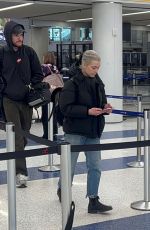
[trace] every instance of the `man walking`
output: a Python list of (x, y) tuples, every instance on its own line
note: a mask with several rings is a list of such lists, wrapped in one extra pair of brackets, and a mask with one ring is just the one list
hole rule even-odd
[[(4, 33), (7, 45), (0, 49), (0, 78), (2, 78), (4, 83), (4, 88), (2, 92), (3, 100), (3, 104), (5, 116), (7, 122), (13, 122), (16, 130), (21, 129), (28, 131), (30, 130), (32, 118), (32, 108), (28, 106), (26, 102), (26, 98), (28, 91), (28, 86), (31, 84), (41, 83), (43, 76), (40, 63), (36, 53), (32, 48), (23, 44), (24, 38), (24, 34), (25, 30), (24, 26), (13, 21), (6, 22), (4, 29)], [(16, 182), (19, 187), (27, 187), (27, 182), (28, 174), (26, 164), (26, 159), (21, 157), (18, 159), (16, 159)], [(15, 131), (15, 145), (16, 151), (23, 151), (28, 141), (21, 135)]]

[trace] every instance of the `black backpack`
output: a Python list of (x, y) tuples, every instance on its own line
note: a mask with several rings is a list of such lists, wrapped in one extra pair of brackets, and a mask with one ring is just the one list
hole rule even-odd
[[(64, 115), (63, 114), (61, 111), (60, 107), (59, 102), (61, 92), (62, 88), (55, 96), (55, 102), (53, 103), (53, 107), (49, 120), (51, 117), (53, 113), (56, 118), (57, 122), (59, 126), (63, 126)], [(77, 88), (77, 84), (75, 82), (73, 76), (70, 80), (74, 82), (75, 87)]]
[[(61, 91), (63, 88), (57, 92), (55, 96), (55, 99), (53, 101), (53, 107), (50, 115), (48, 119), (48, 122), (51, 118), (53, 114), (54, 115), (59, 126), (63, 126), (64, 115), (63, 114), (61, 111), (60, 107), (59, 102)], [(73, 77), (69, 80), (73, 81), (76, 88), (77, 88), (77, 86), (75, 82), (74, 82), (74, 78)]]

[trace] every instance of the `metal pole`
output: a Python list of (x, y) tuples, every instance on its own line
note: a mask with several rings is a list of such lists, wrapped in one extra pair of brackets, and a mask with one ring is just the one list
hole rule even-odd
[(137, 74), (133, 73), (133, 87), (137, 86), (136, 85), (136, 75)]
[[(40, 171), (51, 172), (55, 171), (59, 171), (60, 169), (60, 167), (58, 166), (53, 165), (53, 154), (49, 154), (48, 157), (48, 165), (40, 167), (39, 170)], [(53, 141), (53, 115), (52, 115), (50, 120), (48, 122), (48, 139), (52, 141)], [(48, 119), (50, 115), (53, 107), (53, 103), (51, 101), (48, 105)]]
[(62, 230), (66, 230), (65, 229), (70, 212), (70, 208), (72, 199), (71, 186), (71, 155), (70, 144), (63, 144), (65, 145), (61, 145), (61, 196), (62, 214)]
[[(150, 160), (149, 151), (150, 147), (146, 146), (144, 148), (144, 200), (135, 202), (131, 204), (131, 207), (134, 209), (148, 211), (150, 210)], [(144, 110), (144, 138), (145, 140), (149, 140), (150, 136), (149, 130), (150, 128), (150, 110)]]
[[(140, 168), (144, 167), (144, 163), (145, 162), (141, 161), (141, 147), (137, 147), (137, 160), (138, 161), (130, 162), (127, 164), (129, 167)], [(141, 129), (142, 119), (139, 115), (137, 118), (137, 141), (141, 141)], [(137, 112), (142, 112), (142, 95), (138, 94), (137, 97)]]
[[(16, 227), (16, 185), (15, 160), (13, 159), (9, 160), (7, 160), (7, 175), (8, 193), (8, 222), (9, 230), (14, 230), (18, 229)], [(6, 124), (6, 148), (7, 152), (11, 152), (15, 151), (15, 141), (14, 124), (10, 122)]]
[[(141, 141), (141, 131), (142, 117), (138, 116), (137, 119), (137, 141)], [(138, 147), (137, 150), (137, 162), (139, 163), (139, 167), (144, 167), (144, 162), (141, 161), (141, 147)], [(139, 110), (136, 112), (142, 112), (142, 95), (138, 94), (137, 96), (138, 100), (138, 106), (137, 110)]]

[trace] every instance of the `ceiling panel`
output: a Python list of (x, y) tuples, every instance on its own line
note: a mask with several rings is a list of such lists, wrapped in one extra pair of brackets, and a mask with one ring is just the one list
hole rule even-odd
[[(61, 0), (57, 1), (41, 0), (43, 1), (36, 1), (36, 3), (32, 5), (16, 9), (4, 11), (0, 11), (0, 16), (1, 18), (5, 17), (14, 18), (29, 18), (39, 20), (45, 20), (60, 21), (62, 22), (67, 20), (83, 18), (88, 18), (92, 17), (92, 1), (90, 0), (80, 0), (82, 1), (76, 0), (77, 1), (71, 0), (65, 1)], [(135, 25), (145, 25), (150, 24), (150, 13), (149, 14), (145, 14), (130, 16), (123, 16), (123, 21), (126, 22), (130, 22)], [(144, 12), (149, 10), (150, 11), (150, 3), (148, 4), (129, 4), (129, 1), (126, 0), (126, 3), (123, 3), (123, 14), (128, 13), (139, 12), (143, 11)], [(13, 5), (15, 5), (20, 3), (31, 2), (29, 1), (22, 1), (17, 0), (13, 1), (14, 0), (2, 1), (0, 0), (0, 8), (7, 7)]]

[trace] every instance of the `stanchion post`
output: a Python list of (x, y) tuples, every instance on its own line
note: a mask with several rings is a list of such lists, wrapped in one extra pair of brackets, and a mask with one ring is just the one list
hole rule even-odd
[[(137, 141), (141, 141), (141, 130), (142, 124), (141, 126), (142, 122), (142, 117), (138, 116), (137, 119)], [(139, 164), (142, 168), (144, 166), (144, 162), (141, 161), (141, 147), (138, 147), (137, 150), (137, 162), (139, 162)], [(142, 95), (138, 94), (137, 96), (138, 102), (138, 109), (137, 107), (138, 111), (136, 112), (142, 112)]]
[[(40, 167), (39, 170), (40, 171), (44, 171), (48, 172), (59, 171), (60, 169), (60, 167), (59, 166), (55, 166), (53, 163), (53, 154), (49, 154), (48, 157), (48, 165)], [(53, 115), (52, 115), (50, 120), (48, 122), (48, 139), (52, 141), (53, 141)], [(48, 118), (49, 118), (52, 111), (53, 105), (53, 104), (51, 101), (48, 105)]]
[(137, 74), (133, 73), (133, 87), (137, 86), (136, 85), (136, 75)]
[[(15, 160), (13, 159), (9, 160), (7, 160), (7, 175), (8, 193), (8, 224), (9, 230), (14, 230), (18, 229), (16, 227), (16, 185)], [(15, 150), (15, 141), (14, 124), (10, 122), (8, 123), (6, 123), (6, 148), (7, 152), (14, 152)]]
[(62, 144), (61, 147), (61, 196), (62, 214), (62, 230), (65, 230), (65, 225), (66, 227), (67, 222), (70, 212), (71, 203), (72, 199), (71, 186), (71, 155), (70, 144)]
[[(144, 148), (144, 200), (135, 202), (131, 204), (131, 207), (134, 209), (148, 211), (150, 210), (150, 155), (149, 151), (150, 147), (146, 146)], [(144, 140), (149, 140), (150, 136), (150, 110), (144, 110)]]
[[(131, 162), (130, 162), (127, 164), (129, 167), (140, 168), (144, 167), (144, 163), (141, 159), (141, 147), (137, 147), (137, 161)], [(137, 141), (141, 141), (141, 131), (142, 117), (138, 116), (137, 119)], [(142, 112), (142, 96), (143, 95), (139, 94), (137, 96), (137, 112), (140, 112), (138, 113)]]

